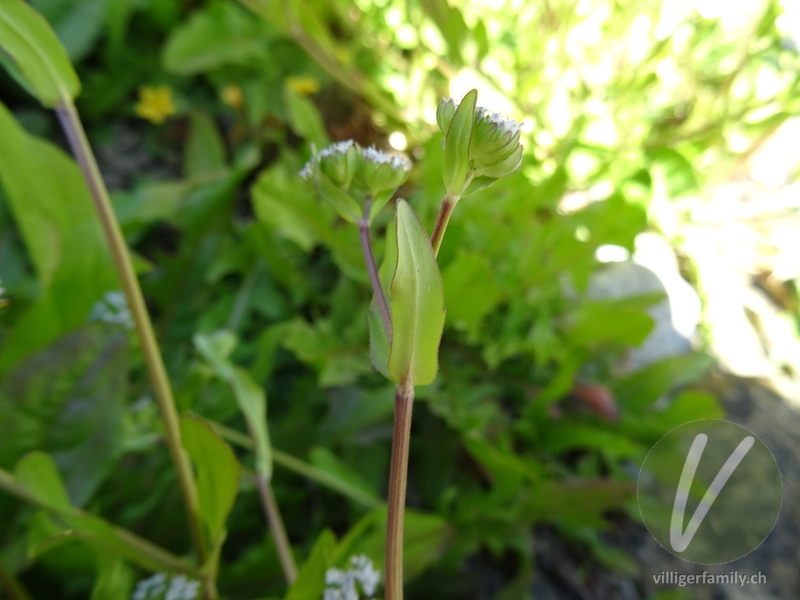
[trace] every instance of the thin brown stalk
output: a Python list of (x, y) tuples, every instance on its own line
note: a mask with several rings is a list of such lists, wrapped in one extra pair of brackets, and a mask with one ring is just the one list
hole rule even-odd
[(385, 332), (388, 340), (392, 340), (392, 329), (390, 312), (387, 300), (382, 286), (380, 280), (379, 275), (371, 245), (370, 236), (370, 228), (368, 218), (371, 205), (371, 199), (367, 198), (365, 204), (364, 217), (358, 221), (359, 234), (364, 258), (374, 296), (378, 307)]
[(265, 478), (256, 476), (256, 483), (264, 512), (270, 527), (278, 554), (284, 577), (289, 586), (297, 579), (297, 568), (280, 511), (270, 485)]
[(395, 396), (394, 425), (388, 497), (388, 510), (386, 552), (386, 600), (403, 600), (403, 529), (406, 495), (408, 459), (414, 395), (414, 387), (409, 381), (398, 385)]
[(443, 198), (440, 210), (431, 237), (431, 242), (434, 251), (434, 255), (437, 256), (451, 215), (456, 205), (458, 198), (447, 193)]
[(201, 524), (197, 487), (188, 457), (182, 446), (178, 415), (171, 387), (138, 279), (134, 270), (131, 258), (112, 206), (109, 196), (78, 114), (72, 102), (65, 99), (56, 108), (56, 113), (86, 182), (108, 244), (132, 315), (153, 390), (159, 406), (167, 444), (175, 468), (185, 507), (190, 531), (199, 564), (204, 564), (208, 556)]

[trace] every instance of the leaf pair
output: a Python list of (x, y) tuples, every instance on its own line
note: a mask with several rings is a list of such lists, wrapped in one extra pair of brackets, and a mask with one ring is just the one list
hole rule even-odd
[[(406, 201), (401, 199), (397, 202), (396, 216), (396, 265), (390, 288), (392, 319), (392, 339), (390, 345), (375, 310), (370, 311), (370, 332), (373, 362), (384, 375), (398, 384), (417, 385), (427, 385), (432, 382), (438, 369), (438, 351), (444, 324), (445, 314), (443, 285), (434, 253), (426, 230), (420, 219)], [(388, 251), (389, 260), (395, 258), (394, 252)]]

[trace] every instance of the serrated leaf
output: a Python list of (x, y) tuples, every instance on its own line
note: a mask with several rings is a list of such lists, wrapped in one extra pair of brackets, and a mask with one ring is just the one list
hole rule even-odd
[(397, 265), (390, 289), (392, 313), (392, 340), (388, 363), (388, 371), (393, 381), (413, 385), (426, 385), (432, 382), (438, 369), (438, 351), (444, 324), (445, 312), (442, 280), (429, 238), (424, 226), (417, 215), (406, 201), (400, 199), (397, 204)]
[(21, 0), (0, 0), (0, 63), (4, 64), (16, 80), (45, 106), (52, 107), (61, 101), (69, 101), (76, 97), (80, 89), (80, 83), (67, 55), (66, 51), (45, 19), (26, 3)]
[(477, 98), (477, 90), (471, 90), (461, 101), (449, 126), (445, 139), (444, 166), (444, 185), (447, 190), (455, 194), (459, 194), (464, 186), (470, 168), (469, 161), (469, 149), (474, 121), (474, 115)]
[(196, 467), (198, 492), (201, 516), (213, 545), (217, 544), (224, 532), (225, 522), (234, 502), (238, 489), (240, 466), (228, 444), (204, 421), (194, 417), (184, 416), (181, 420), (181, 433), (184, 446)]

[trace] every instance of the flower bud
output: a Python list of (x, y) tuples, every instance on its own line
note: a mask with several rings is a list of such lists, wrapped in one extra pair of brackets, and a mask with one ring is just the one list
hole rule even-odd
[(490, 176), (498, 179), (512, 175), (518, 170), (521, 163), (522, 149), (520, 142), (520, 124), (497, 113), (491, 113), (483, 107), (478, 107), (475, 112), (476, 117), (470, 147), (470, 158), (476, 176)]
[(350, 222), (355, 222), (361, 218), (361, 211), (360, 204), (348, 193), (359, 169), (361, 158), (360, 148), (352, 139), (334, 144), (317, 153), (312, 144), (312, 157), (301, 171), (300, 175), (303, 179), (314, 183), (321, 197), (332, 205), (340, 216)]
[(371, 222), (403, 183), (407, 180), (411, 165), (409, 161), (399, 156), (387, 154), (372, 147), (363, 149), (362, 156), (363, 160), (359, 180), (359, 184), (363, 186), (371, 198), (372, 202), (367, 220)]
[[(411, 164), (405, 159), (398, 156), (391, 156), (372, 147), (364, 149), (352, 140), (337, 143), (317, 153), (312, 146), (313, 156), (300, 173), (301, 177), (313, 183), (322, 197), (334, 206), (341, 217), (351, 222), (357, 222), (366, 217), (370, 223), (407, 178)], [(371, 199), (369, 210), (365, 211), (366, 196)]]
[[(452, 99), (442, 99), (437, 108), (437, 122), (445, 137), (445, 157), (446, 169), (458, 174), (458, 169), (466, 169), (466, 176), (446, 178), (445, 183), (452, 194), (462, 196), (487, 187), (497, 180), (514, 174), (520, 167), (522, 160), (522, 147), (520, 143), (520, 124), (513, 120), (479, 106), (475, 106), (472, 115), (471, 128), (461, 125), (462, 135), (456, 136), (452, 130), (457, 116), (461, 114), (460, 106), (468, 101), (474, 103), (476, 91), (472, 90), (460, 104)], [(448, 146), (462, 142), (468, 136), (468, 149), (459, 148), (457, 152)], [(448, 165), (448, 155), (457, 163)]]

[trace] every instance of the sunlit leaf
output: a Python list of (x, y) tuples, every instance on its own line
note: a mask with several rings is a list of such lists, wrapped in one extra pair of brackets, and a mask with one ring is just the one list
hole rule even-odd
[[(69, 101), (76, 97), (80, 89), (80, 83), (65, 50), (45, 19), (26, 3), (21, 0), (3, 0), (0, 4), (0, 61), (10, 72), (13, 77), (45, 106), (52, 107), (61, 101)], [(6, 127), (0, 127), (4, 132)]]
[(397, 266), (391, 286), (392, 338), (388, 366), (388, 370), (393, 380), (399, 383), (408, 382), (412, 385), (428, 385), (435, 378), (438, 367), (438, 350), (443, 328), (445, 315), (443, 285), (434, 253), (424, 226), (407, 202), (400, 200), (397, 204)]

